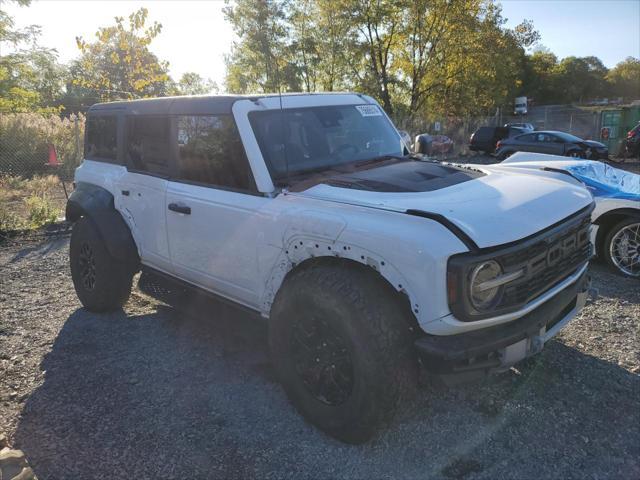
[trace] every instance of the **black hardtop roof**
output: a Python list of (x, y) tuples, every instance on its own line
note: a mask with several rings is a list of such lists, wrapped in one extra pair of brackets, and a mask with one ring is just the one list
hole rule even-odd
[[(260, 94), (258, 95), (218, 95), (184, 96), (153, 98), (95, 104), (89, 108), (88, 114), (111, 113), (117, 111), (132, 115), (193, 114), (230, 114), (234, 103), (238, 100), (246, 99), (257, 100), (261, 98), (278, 96), (278, 94)], [(354, 94), (350, 92), (337, 92), (335, 93), (286, 93), (281, 96), (304, 95), (329, 95)]]

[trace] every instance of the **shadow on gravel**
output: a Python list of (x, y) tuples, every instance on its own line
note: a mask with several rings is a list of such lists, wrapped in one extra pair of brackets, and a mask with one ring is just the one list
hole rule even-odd
[(26, 247), (22, 249), (9, 260), (9, 263), (15, 263), (22, 259), (31, 255), (37, 255), (40, 259), (55, 251), (66, 248), (68, 241), (66, 237), (61, 237), (52, 240), (50, 239), (43, 240), (37, 244)]
[(39, 479), (144, 478), (317, 478), (355, 477), (360, 478), (566, 478), (639, 477), (639, 379), (618, 367), (551, 341), (544, 354), (523, 364), (518, 372), (511, 372), (474, 385), (447, 388), (432, 379), (422, 386), (420, 397), (400, 414), (396, 422), (375, 441), (359, 447), (340, 444), (307, 425), (289, 404), (269, 368), (265, 325), (222, 305), (196, 318), (163, 306), (154, 314), (128, 317), (124, 312), (100, 316), (79, 309), (69, 317), (41, 367), (46, 371), (44, 383), (27, 399), (15, 436), (16, 444), (24, 450)]

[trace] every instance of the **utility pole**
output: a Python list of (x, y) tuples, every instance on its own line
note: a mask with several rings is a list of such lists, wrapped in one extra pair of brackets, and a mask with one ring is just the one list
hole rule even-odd
[(544, 126), (545, 131), (547, 128), (547, 120), (548, 110), (548, 106), (545, 106)]

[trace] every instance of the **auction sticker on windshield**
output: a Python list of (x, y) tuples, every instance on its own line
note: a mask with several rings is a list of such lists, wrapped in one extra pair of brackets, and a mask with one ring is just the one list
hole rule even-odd
[(360, 113), (363, 117), (376, 116), (382, 116), (382, 113), (377, 105), (358, 105), (354, 107), (360, 112)]

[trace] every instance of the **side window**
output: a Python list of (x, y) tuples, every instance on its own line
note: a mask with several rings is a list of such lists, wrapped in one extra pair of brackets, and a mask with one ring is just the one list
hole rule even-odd
[(128, 164), (136, 170), (153, 173), (168, 174), (171, 154), (170, 129), (170, 119), (166, 116), (127, 116), (125, 147), (125, 154)]
[(117, 116), (113, 115), (89, 115), (86, 121), (86, 139), (84, 156), (88, 159), (116, 162), (117, 158)]
[(527, 135), (522, 135), (518, 136), (518, 140), (520, 141), (527, 142), (535, 142), (535, 135), (533, 134), (525, 134)]
[(209, 115), (204, 116), (179, 116), (177, 121), (178, 149), (178, 179), (202, 183), (209, 185), (234, 189), (255, 191), (255, 186), (247, 158), (233, 118), (228, 115), (213, 116)]

